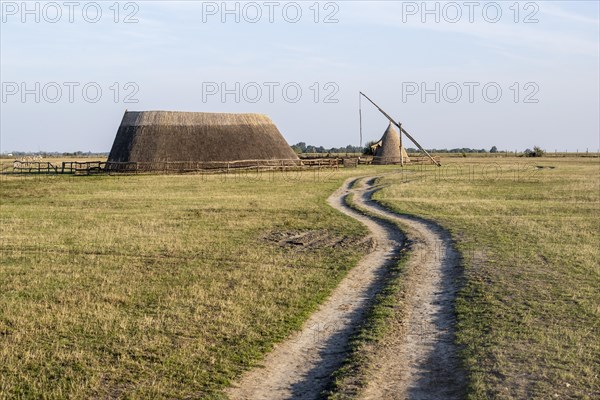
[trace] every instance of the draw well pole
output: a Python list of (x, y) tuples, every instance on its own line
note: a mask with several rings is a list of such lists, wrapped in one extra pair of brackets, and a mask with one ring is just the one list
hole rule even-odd
[(402, 168), (404, 165), (404, 160), (402, 150), (403, 152), (402, 135), (402, 127), (401, 129), (402, 124), (399, 122), (398, 121), (399, 130), (400, 148), (400, 164)]
[(439, 167), (442, 164), (438, 162), (414, 139), (398, 122), (395, 121), (371, 99), (363, 93), (358, 92), (368, 100), (393, 124), (400, 130), (400, 137), (404, 133), (418, 148), (426, 154), (433, 163)]

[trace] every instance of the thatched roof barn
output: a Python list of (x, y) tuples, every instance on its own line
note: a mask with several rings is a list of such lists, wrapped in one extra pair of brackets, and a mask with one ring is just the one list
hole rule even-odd
[(390, 122), (388, 127), (379, 141), (371, 146), (374, 153), (373, 163), (382, 165), (393, 164), (400, 164), (402, 156), (403, 162), (409, 162), (410, 160), (404, 146), (401, 146), (399, 133)]
[(152, 111), (134, 112), (126, 110), (108, 158), (110, 162), (143, 162), (186, 161), (201, 162), (251, 160), (299, 159), (269, 117), (259, 114), (242, 114)]

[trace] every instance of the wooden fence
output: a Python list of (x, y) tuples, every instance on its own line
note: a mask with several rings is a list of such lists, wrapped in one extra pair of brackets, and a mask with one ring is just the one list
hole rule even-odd
[[(63, 162), (56, 165), (50, 162), (32, 161), (13, 161), (12, 169), (4, 167), (2, 173), (25, 174), (62, 174), (83, 175), (106, 174), (174, 174), (197, 173), (226, 173), (232, 171), (259, 171), (296, 170), (314, 168), (330, 168), (337, 169), (342, 165), (346, 168), (351, 168), (360, 165), (369, 165), (378, 163), (377, 157), (369, 156), (359, 157), (325, 158), (290, 159), (270, 160), (244, 160), (225, 162), (175, 162), (171, 161), (151, 162), (143, 162), (73, 161)], [(417, 157), (413, 156), (404, 165), (433, 164), (428, 157)], [(395, 162), (386, 159), (388, 164), (399, 164), (399, 160)], [(440, 157), (433, 157), (439, 162)]]
[[(362, 165), (367, 165), (378, 164), (378, 162), (381, 164), (400, 164), (400, 158), (394, 159), (387, 158), (383, 160), (379, 157), (371, 156), (363, 156), (358, 158), (358, 163)], [(404, 164), (409, 165), (434, 164), (429, 157), (421, 156), (410, 156), (409, 161), (405, 161)], [(433, 156), (434, 160), (438, 163), (440, 162), (440, 156)]]
[(340, 160), (336, 158), (329, 159), (312, 159), (308, 160), (292, 159), (268, 160), (244, 160), (225, 162), (174, 162), (170, 161), (156, 162), (125, 162), (93, 161), (79, 162), (75, 161), (63, 162), (59, 165), (55, 165), (50, 162), (28, 161), (14, 161), (12, 171), (4, 171), (5, 173), (10, 172), (14, 174), (64, 174), (83, 175), (106, 174), (128, 174), (151, 173), (168, 174), (199, 173), (220, 173), (244, 170), (254, 171), (277, 170), (294, 170), (312, 168), (339, 168)]
[(13, 173), (34, 174), (55, 174), (60, 173), (60, 167), (56, 166), (49, 162), (29, 161), (13, 161)]

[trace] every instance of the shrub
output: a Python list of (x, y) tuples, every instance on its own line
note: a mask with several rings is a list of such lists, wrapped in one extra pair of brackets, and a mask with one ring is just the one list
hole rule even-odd
[(371, 147), (371, 146), (377, 142), (374, 141), (371, 141), (367, 142), (363, 150), (363, 155), (374, 155), (373, 151)]
[(541, 157), (543, 156), (545, 152), (540, 147), (536, 146), (535, 145), (533, 150), (529, 149), (526, 149), (524, 153), (526, 157)]

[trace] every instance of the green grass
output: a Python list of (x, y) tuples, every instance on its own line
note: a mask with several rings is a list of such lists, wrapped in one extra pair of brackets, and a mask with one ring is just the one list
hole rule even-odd
[[(283, 248), (263, 238), (270, 233), (327, 230), (331, 235), (359, 238), (366, 233), (362, 225), (327, 206), (325, 200), (349, 176), (388, 172), (399, 168), (372, 167), (322, 174), (239, 176), (0, 177), (1, 256), (0, 265), (0, 398), (220, 398), (222, 388), (261, 359), (274, 343), (294, 332), (360, 257), (359, 250), (324, 246), (306, 252)], [(598, 159), (541, 158), (536, 160), (511, 158), (483, 159), (444, 159), (444, 167), (417, 166), (381, 179), (386, 188), (376, 194), (377, 200), (398, 211), (436, 220), (451, 233), (463, 258), (465, 281), (457, 302), (457, 335), (470, 380), (469, 399), (556, 398), (600, 398), (600, 344), (600, 281), (598, 264), (600, 243), (600, 165)], [(404, 271), (400, 264), (354, 343), (354, 368), (365, 368), (369, 343), (384, 340), (388, 321), (399, 316)], [(533, 165), (551, 165), (557, 168), (534, 170)]]
[(147, 398), (221, 398), (220, 390), (243, 371), (254, 365), (273, 345), (295, 331), (361, 256), (358, 249), (325, 246), (306, 251), (284, 248), (263, 238), (270, 233), (326, 230), (333, 236), (358, 238), (367, 233), (363, 226), (329, 207), (325, 200), (347, 177), (372, 170), (352, 169), (315, 175), (311, 172), (290, 175), (264, 174), (259, 177), (189, 176), (1, 177), (0, 348), (0, 398), (80, 398), (103, 397)]
[[(396, 211), (435, 220), (450, 231), (463, 258), (465, 281), (456, 303), (458, 318), (457, 335), (465, 365), (470, 375), (469, 399), (555, 398), (566, 399), (591, 399), (600, 397), (600, 305), (599, 253), (600, 249), (600, 165), (598, 159), (514, 159), (447, 160), (442, 169), (430, 167), (407, 169), (406, 173), (386, 176), (381, 182), (388, 186), (374, 197)], [(534, 169), (538, 166), (555, 166), (555, 169)]]

